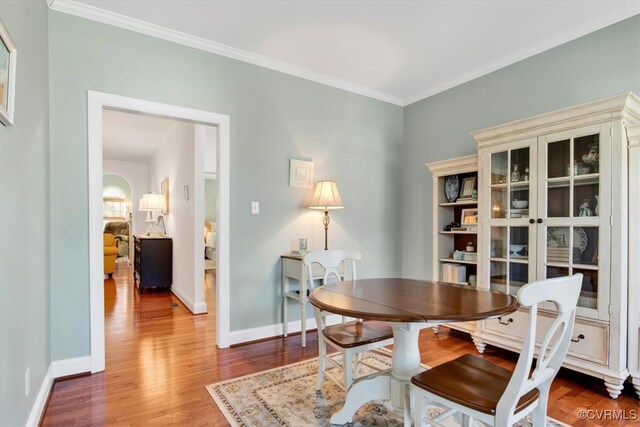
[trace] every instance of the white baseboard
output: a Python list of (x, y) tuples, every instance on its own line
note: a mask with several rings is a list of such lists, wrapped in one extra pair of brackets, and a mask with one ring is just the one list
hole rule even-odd
[(51, 364), (53, 379), (72, 375), (91, 372), (91, 356), (83, 356), (85, 357), (80, 357), (69, 359), (54, 361)]
[[(239, 344), (262, 339), (274, 337), (283, 335), (283, 324), (281, 323), (260, 327), (235, 331), (231, 331), (230, 334), (229, 344), (232, 345)], [(301, 332), (301, 322), (298, 320), (294, 321), (288, 322), (288, 334)], [(336, 315), (329, 315), (326, 320), (328, 326), (342, 322), (342, 316)], [(315, 318), (307, 319), (306, 325), (307, 330), (316, 328)]]
[(37, 427), (45, 409), (46, 404), (53, 385), (53, 364), (50, 364), (41, 385), (29, 415), (29, 417), (25, 425), (28, 427)]
[(200, 314), (207, 313), (207, 307), (206, 302), (202, 302), (196, 303), (190, 297), (185, 294), (178, 288), (174, 285), (172, 285), (171, 288), (172, 293), (194, 314)]
[(75, 358), (56, 361), (51, 362), (40, 387), (26, 423), (27, 427), (37, 427), (44, 412), (47, 401), (53, 387), (54, 379), (71, 375), (83, 373), (87, 372), (91, 372), (91, 357), (89, 356)]

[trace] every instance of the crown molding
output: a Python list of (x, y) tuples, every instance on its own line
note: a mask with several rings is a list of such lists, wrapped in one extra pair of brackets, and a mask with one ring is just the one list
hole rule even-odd
[(486, 64), (468, 73), (460, 75), (440, 84), (427, 89), (414, 96), (406, 98), (404, 105), (406, 106), (445, 91), (525, 59), (573, 40), (631, 17), (640, 14), (640, 2), (636, 2), (630, 7), (622, 11), (603, 16), (597, 19), (572, 28), (556, 36), (546, 39), (541, 42), (512, 54)]
[(434, 176), (439, 176), (463, 173), (478, 171), (478, 155), (475, 154), (470, 155), (427, 163), (426, 165)]
[(633, 16), (640, 14), (640, 2), (632, 3), (631, 7), (616, 13), (609, 14), (575, 27), (527, 48), (483, 65), (467, 73), (463, 74), (404, 99), (293, 65), (205, 39), (122, 15), (72, 0), (47, 0), (50, 9), (56, 11), (76, 16), (158, 38), (280, 72), (399, 106), (407, 106), (505, 67), (593, 32)]
[(402, 98), (380, 92), (303, 68), (272, 59), (246, 51), (174, 30), (122, 15), (72, 0), (48, 0), (50, 9), (56, 11), (88, 19), (183, 45), (280, 72), (364, 96), (400, 106), (405, 106)]

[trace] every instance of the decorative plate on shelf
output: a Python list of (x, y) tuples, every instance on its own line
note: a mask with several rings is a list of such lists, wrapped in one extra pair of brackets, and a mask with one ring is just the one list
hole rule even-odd
[(445, 195), (448, 201), (452, 203), (456, 201), (458, 197), (460, 187), (460, 183), (458, 175), (450, 175), (445, 180)]
[[(547, 230), (547, 248), (568, 248), (569, 242), (569, 227), (549, 227)], [(573, 247), (579, 249), (581, 254), (584, 252), (588, 244), (587, 235), (584, 229), (580, 227), (573, 227)]]

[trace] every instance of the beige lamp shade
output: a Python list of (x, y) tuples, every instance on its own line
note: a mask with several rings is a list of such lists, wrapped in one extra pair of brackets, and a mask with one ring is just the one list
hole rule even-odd
[(165, 199), (164, 195), (158, 194), (148, 193), (143, 195), (144, 196), (140, 199), (139, 210), (142, 211), (156, 211), (163, 210), (165, 206)]
[(344, 208), (344, 206), (338, 191), (337, 186), (335, 181), (319, 181), (316, 185), (314, 193), (310, 203), (309, 208), (314, 209), (326, 210), (333, 209), (339, 209)]

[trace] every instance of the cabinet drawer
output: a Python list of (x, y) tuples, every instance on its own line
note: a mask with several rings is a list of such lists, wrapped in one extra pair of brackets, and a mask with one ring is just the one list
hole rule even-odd
[[(606, 365), (608, 362), (608, 326), (604, 325), (585, 323), (579, 319), (576, 320), (572, 334), (572, 339), (568, 351), (568, 355), (590, 361)], [(537, 344), (541, 344), (542, 339), (551, 326), (554, 319), (546, 316), (540, 316), (539, 325), (536, 340)]]
[(485, 329), (494, 332), (521, 340), (524, 338), (528, 321), (528, 313), (519, 311), (493, 319), (489, 319), (485, 321)]

